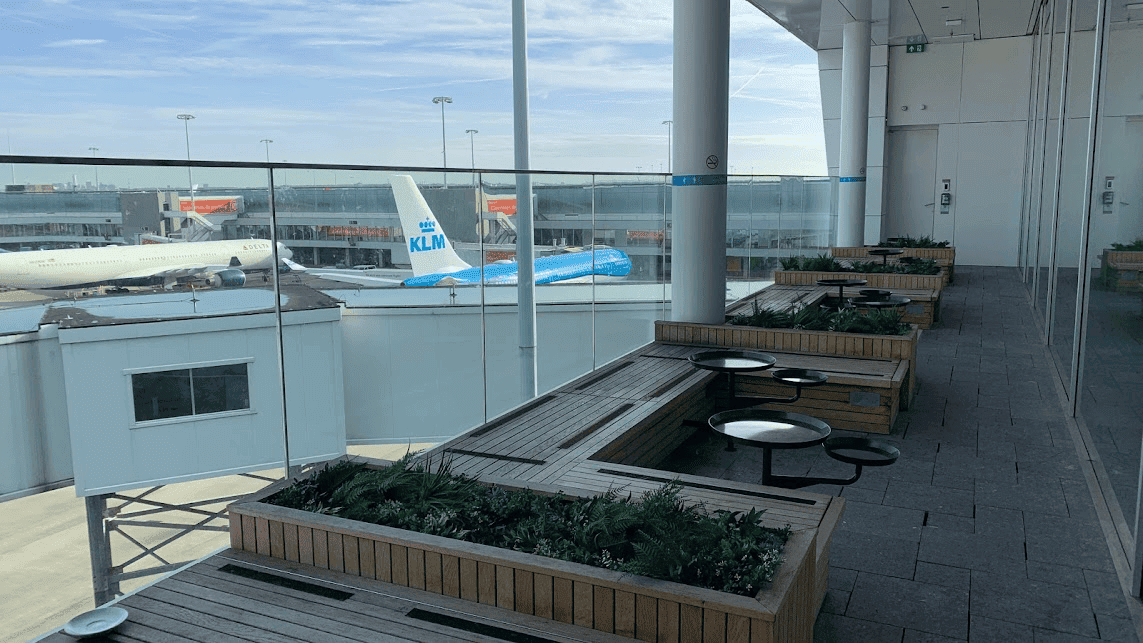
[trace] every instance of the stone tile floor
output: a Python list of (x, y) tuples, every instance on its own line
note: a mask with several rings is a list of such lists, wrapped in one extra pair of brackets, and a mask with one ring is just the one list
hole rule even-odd
[[(818, 486), (807, 490), (844, 496), (849, 502), (831, 548), (830, 588), (814, 630), (819, 642), (1006, 642), (1139, 641), (1139, 634), (1118, 580), (1057, 391), (1056, 378), (1016, 269), (957, 266), (957, 283), (944, 291), (941, 324), (923, 333), (918, 356), (919, 393), (912, 408), (900, 415), (888, 440), (901, 450), (900, 460), (889, 468), (869, 469), (852, 487)], [(754, 483), (760, 477), (761, 450), (746, 448), (726, 453), (721, 442), (702, 432), (685, 445), (662, 468)], [(846, 476), (853, 470), (813, 449), (774, 452), (775, 473), (791, 475)]]

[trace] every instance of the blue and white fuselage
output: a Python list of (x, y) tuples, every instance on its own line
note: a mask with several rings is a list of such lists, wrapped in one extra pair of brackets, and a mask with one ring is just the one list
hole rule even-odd
[[(403, 286), (420, 287), (444, 285), (484, 284), (517, 284), (519, 265), (515, 262), (500, 262), (475, 267), (463, 261), (456, 253), (411, 177), (406, 175), (396, 175), (390, 179), (398, 212), (406, 238), (410, 261), (414, 276), (401, 281)], [(630, 273), (632, 266), (630, 258), (623, 252), (610, 248), (596, 248), (590, 250), (540, 257), (534, 261), (534, 277), (537, 284), (577, 281), (581, 282), (622, 279)]]
[[(537, 258), (534, 263), (535, 284), (562, 282), (619, 279), (626, 277), (630, 272), (632, 265), (628, 256), (619, 250), (606, 248), (590, 251), (570, 253)], [(515, 261), (467, 268), (453, 272), (435, 273), (408, 278), (402, 282), (404, 286), (419, 287), (441, 285), (481, 284), (482, 275), (484, 284), (517, 284), (519, 265)]]

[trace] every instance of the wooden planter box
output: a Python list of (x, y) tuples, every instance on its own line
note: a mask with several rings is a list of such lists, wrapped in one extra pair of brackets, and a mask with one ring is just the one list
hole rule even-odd
[(816, 285), (817, 281), (823, 279), (863, 279), (867, 281), (866, 287), (871, 288), (898, 289), (926, 289), (941, 290), (947, 277), (943, 274), (931, 275), (916, 275), (893, 273), (862, 273), (840, 272), (792, 271), (779, 270), (774, 272), (774, 283), (779, 284), (808, 285)]
[(1143, 251), (1125, 251), (1105, 250), (1101, 258), (1101, 277), (1105, 280), (1106, 287), (1122, 292), (1135, 292), (1143, 290)]
[(898, 336), (887, 336), (788, 329), (757, 328), (748, 326), (700, 324), (685, 322), (655, 321), (655, 338), (656, 342), (745, 349), (765, 350), (846, 357), (904, 360), (908, 362), (908, 370), (900, 395), (901, 408), (907, 410), (916, 392), (917, 345), (922, 331), (915, 327), (909, 334)]
[(229, 506), (231, 546), (236, 549), (414, 588), (642, 640), (699, 643), (799, 642), (812, 640), (813, 624), (819, 607), (815, 585), (815, 528), (793, 532), (783, 552), (784, 562), (770, 587), (750, 598), (487, 546), (266, 504), (261, 501), (291, 483), (284, 480)]
[[(955, 276), (955, 247), (948, 247), (944, 248), (902, 248), (903, 254), (897, 257), (910, 256), (933, 260), (940, 266), (947, 269), (947, 283), (952, 282)], [(880, 258), (874, 255), (869, 255), (867, 251), (877, 246), (862, 246), (858, 247), (830, 247), (830, 254), (836, 258), (870, 260)]]

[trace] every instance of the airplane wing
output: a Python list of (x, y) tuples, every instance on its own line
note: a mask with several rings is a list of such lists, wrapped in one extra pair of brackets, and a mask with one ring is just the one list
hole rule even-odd
[(168, 265), (159, 270), (151, 268), (125, 272), (113, 277), (113, 279), (132, 279), (152, 277), (161, 277), (165, 279), (172, 279), (192, 276), (206, 272), (215, 272), (226, 269), (228, 265), (212, 265), (197, 263), (198, 264)]
[(305, 274), (310, 275), (324, 279), (362, 285), (400, 285), (403, 280), (396, 278), (370, 276), (359, 271), (331, 269), (327, 270), (316, 269), (304, 269)]

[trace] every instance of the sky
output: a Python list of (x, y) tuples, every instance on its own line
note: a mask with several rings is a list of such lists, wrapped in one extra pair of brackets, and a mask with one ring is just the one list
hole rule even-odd
[[(268, 157), (273, 161), (425, 166), (441, 167), (441, 111), (433, 96), (452, 97), (444, 112), (448, 167), (512, 168), (511, 2), (507, 0), (200, 0), (117, 2), (98, 0), (0, 0), (0, 137), (0, 153), (131, 158), (187, 158), (187, 133), (193, 159), (255, 161)], [(672, 108), (672, 3), (666, 0), (532, 0), (527, 3), (531, 165), (535, 169), (576, 171), (665, 171), (667, 166), (668, 126)], [(728, 165), (733, 173), (824, 175), (826, 166), (815, 53), (744, 0), (732, 0)], [(188, 132), (176, 114), (193, 113)], [(104, 182), (114, 181), (115, 168), (104, 168)], [(36, 182), (37, 176), (16, 177), (21, 182)]]

